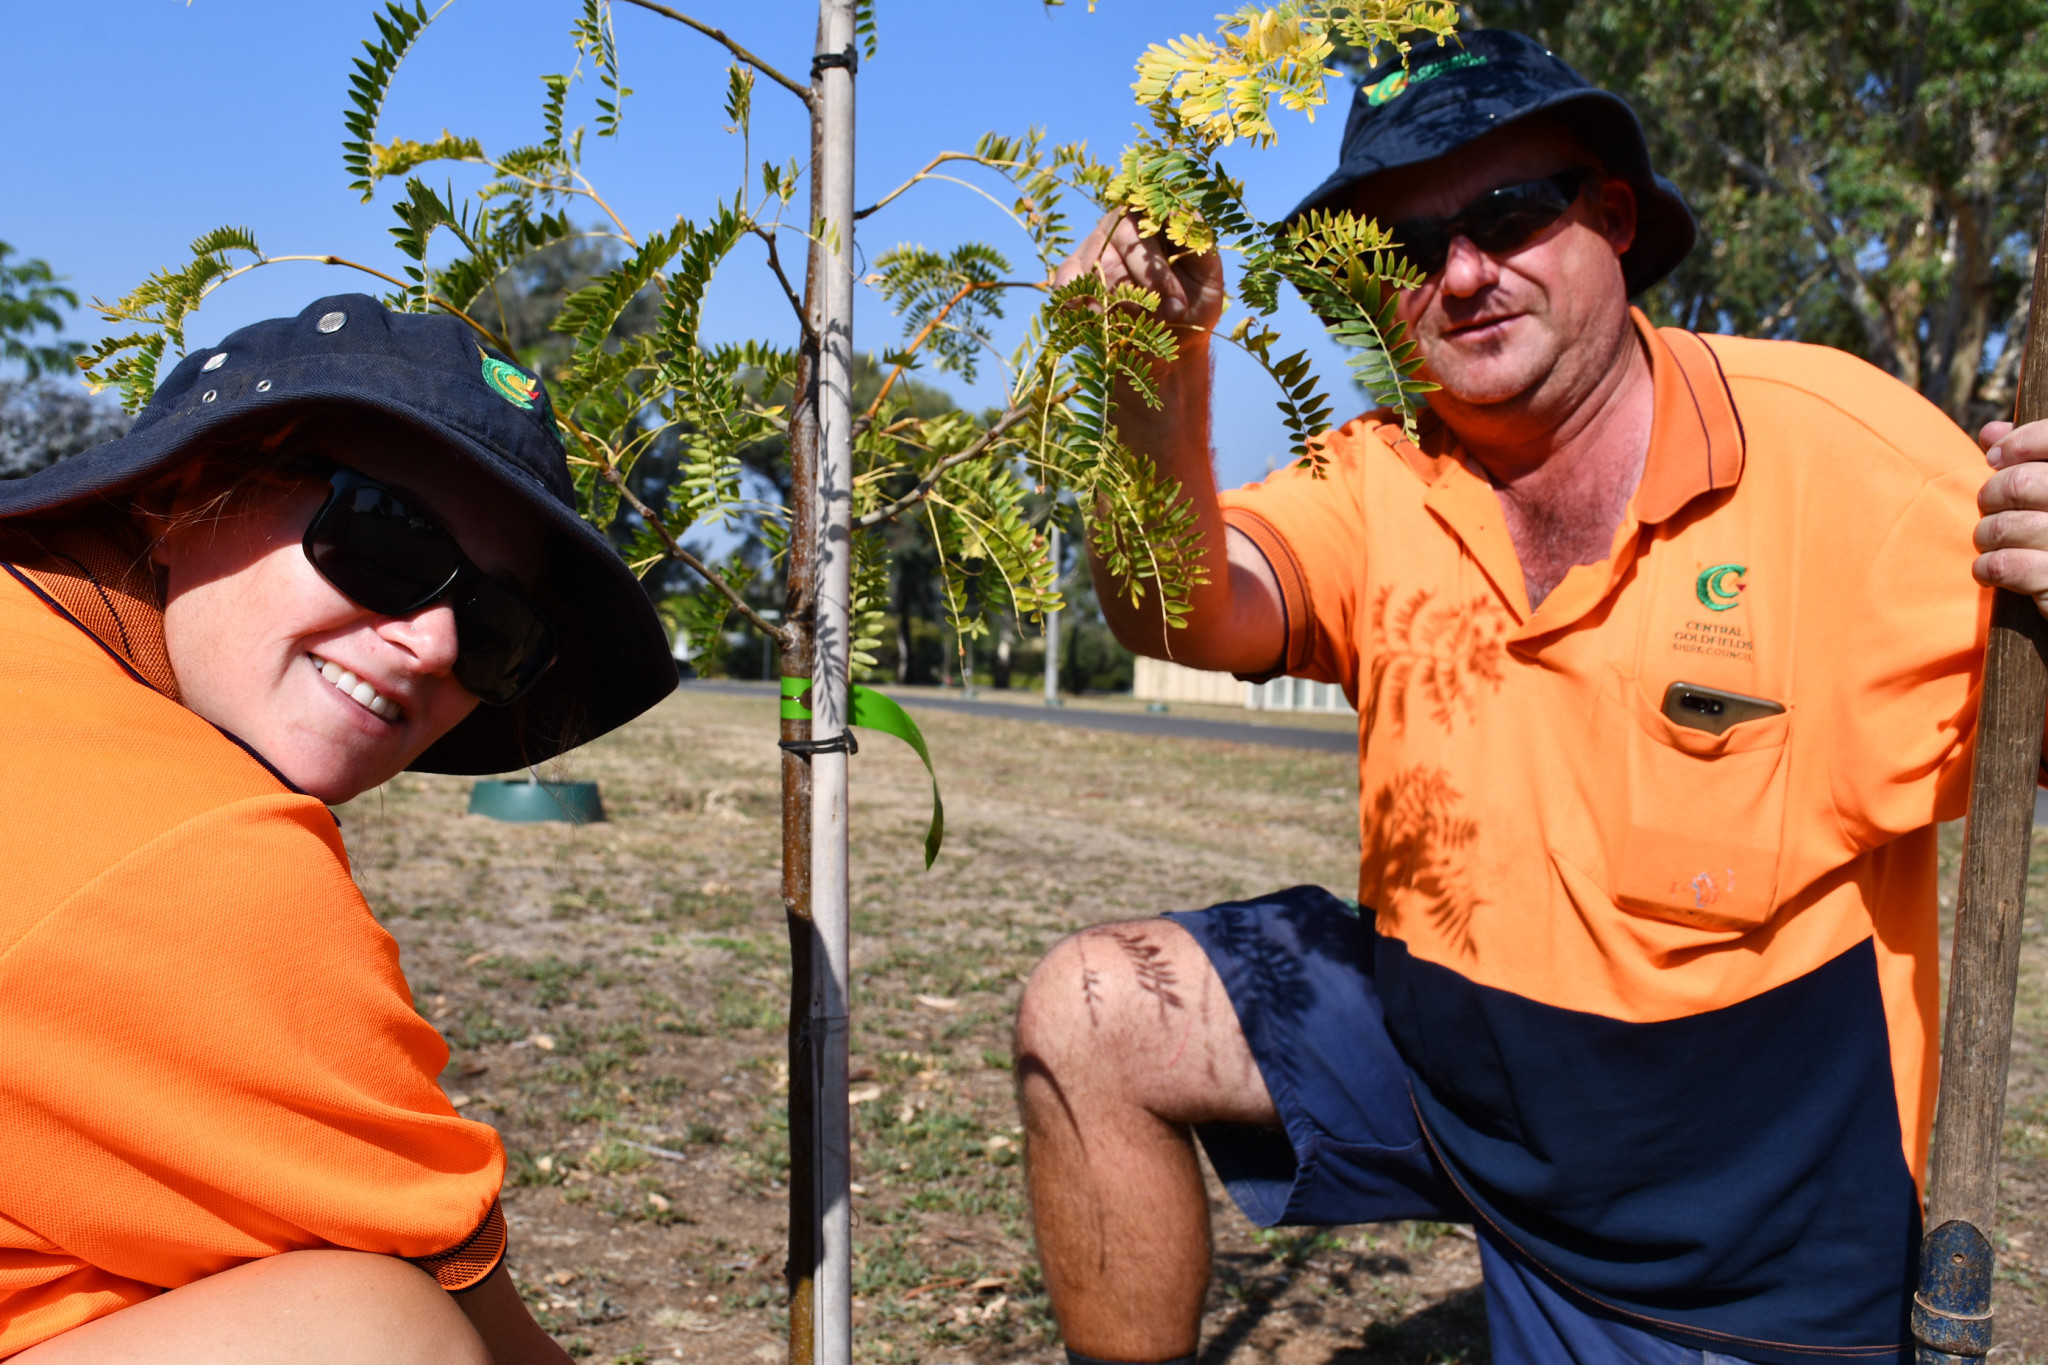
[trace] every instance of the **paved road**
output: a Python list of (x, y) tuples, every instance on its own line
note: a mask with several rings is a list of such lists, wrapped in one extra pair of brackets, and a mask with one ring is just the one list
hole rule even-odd
[[(1350, 753), (1356, 753), (1355, 736), (1350, 733), (1158, 715), (1099, 711), (1073, 707), (1041, 709), (1010, 702), (993, 702), (907, 693), (894, 695), (905, 707), (937, 709), (1029, 723), (1057, 724), (1077, 728)], [(698, 679), (684, 682), (681, 689), (766, 697), (772, 694), (769, 684), (715, 679)], [(2035, 824), (2048, 826), (2048, 790), (2036, 796)]]
[[(1346, 732), (1210, 720), (1164, 714), (1110, 712), (1075, 707), (1043, 708), (1014, 703), (935, 697), (914, 692), (891, 695), (907, 708), (942, 710), (1018, 722), (1054, 724), (1077, 728), (1305, 749), (1356, 754), (1356, 735)], [(694, 679), (680, 685), (684, 693), (695, 691), (766, 697), (774, 694), (770, 684), (718, 679)]]

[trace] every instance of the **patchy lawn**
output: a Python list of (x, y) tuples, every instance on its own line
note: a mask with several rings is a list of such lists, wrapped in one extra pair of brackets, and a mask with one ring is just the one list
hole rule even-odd
[[(454, 1049), (444, 1085), (465, 1115), (496, 1125), (512, 1157), (505, 1195), (515, 1279), (540, 1318), (575, 1354), (599, 1361), (767, 1362), (782, 1359), (786, 1157), (785, 942), (778, 896), (777, 757), (772, 700), (684, 693), (631, 727), (575, 755), (549, 775), (600, 780), (611, 821), (589, 827), (504, 825), (464, 815), (468, 780), (406, 775), (340, 812), (360, 882), (400, 944), (418, 1004)], [(919, 870), (930, 787), (907, 748), (878, 737), (855, 760), (856, 1359), (873, 1362), (1061, 1362), (1030, 1247), (1008, 1066), (1009, 1024), (1024, 974), (1055, 939), (1087, 923), (1201, 905), (1305, 881), (1345, 891), (1355, 883), (1356, 766), (1342, 755), (1067, 730), (922, 711), (947, 800), (948, 846), (933, 871)], [(1203, 1361), (1399, 1365), (1487, 1358), (1476, 1251), (1465, 1229), (1422, 1223), (1266, 1233), (1252, 1228), (1215, 1192), (1218, 1255)], [(2048, 1355), (2048, 1075), (2048, 1003), (2039, 930), (2030, 929), (2008, 1142), (1999, 1354)]]

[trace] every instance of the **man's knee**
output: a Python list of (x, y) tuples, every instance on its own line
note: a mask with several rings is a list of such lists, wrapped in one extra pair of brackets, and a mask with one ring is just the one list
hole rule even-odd
[(1094, 926), (1068, 936), (1055, 945), (1032, 973), (1020, 1003), (1017, 1027), (1018, 1056), (1064, 1052), (1077, 1045), (1092, 1050), (1107, 1033), (1124, 1033), (1134, 1026), (1171, 1023), (1170, 1011), (1183, 1007), (1182, 986), (1195, 969), (1208, 969), (1194, 940), (1169, 920), (1157, 919)]
[(1077, 945), (1079, 933), (1061, 940), (1041, 959), (1028, 978), (1018, 1006), (1014, 1044), (1018, 1060), (1064, 1050), (1077, 1025), (1086, 1021), (1076, 1016), (1074, 1001), (1086, 965)]
[(1065, 1096), (1108, 1091), (1164, 1117), (1185, 1121), (1251, 1115), (1256, 1122), (1270, 1111), (1270, 1101), (1218, 974), (1194, 936), (1169, 919), (1159, 918), (1097, 926), (1069, 936), (1051, 950), (1028, 981), (1019, 1010), (1016, 1039), (1018, 1076), (1028, 1107), (1035, 1085), (1051, 1086)]

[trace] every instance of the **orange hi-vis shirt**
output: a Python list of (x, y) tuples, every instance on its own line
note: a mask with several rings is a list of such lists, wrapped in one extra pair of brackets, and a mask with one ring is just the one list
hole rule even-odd
[(133, 548), (74, 533), (56, 554), (10, 553), (0, 572), (0, 692), (9, 760), (0, 767), (0, 1149), (0, 1358), (159, 1293), (257, 1258), (304, 1248), (349, 1248), (413, 1259), (451, 1290), (479, 1282), (501, 1259), (506, 1235), (497, 1204), (505, 1157), (492, 1129), (456, 1117), (436, 1083), (448, 1048), (413, 1008), (396, 947), (356, 889), (333, 815), (172, 697), (159, 613)]
[[(1392, 1035), (1409, 1066), (1424, 1130), (1480, 1214), (1565, 1285), (1670, 1337), (1753, 1360), (1884, 1359), (1900, 1351), (1937, 1059), (1936, 823), (1962, 814), (1989, 596), (1970, 577), (1976, 492), (1990, 471), (1974, 443), (1914, 391), (1858, 360), (1825, 348), (1660, 331), (1634, 315), (1656, 391), (1648, 462), (1606, 561), (1579, 566), (1533, 611), (1494, 488), (1441, 424), (1425, 418), (1418, 445), (1382, 417), (1359, 418), (1326, 437), (1327, 478), (1293, 467), (1223, 498), (1227, 519), (1273, 564), (1287, 607), (1285, 672), (1341, 684), (1360, 713), (1361, 901), (1376, 912), (1375, 968)], [(1713, 734), (1666, 718), (1666, 691), (1679, 682), (1760, 699), (1784, 708)]]

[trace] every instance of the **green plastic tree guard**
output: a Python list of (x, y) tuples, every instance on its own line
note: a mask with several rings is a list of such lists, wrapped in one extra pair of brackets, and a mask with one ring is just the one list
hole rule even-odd
[(551, 782), (484, 780), (474, 783), (467, 812), (507, 822), (563, 821), (581, 825), (606, 820), (597, 782)]

